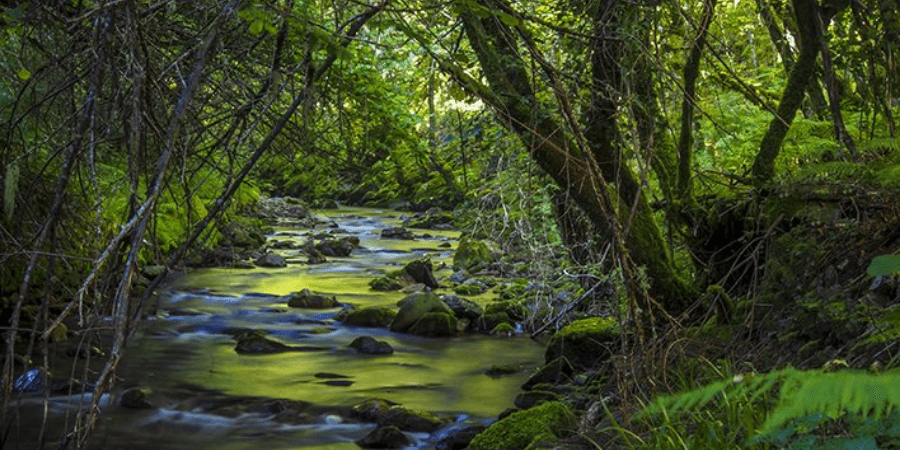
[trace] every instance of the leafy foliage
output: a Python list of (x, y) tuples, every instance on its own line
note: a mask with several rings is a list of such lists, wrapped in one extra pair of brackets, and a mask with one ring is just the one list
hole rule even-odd
[[(726, 435), (723, 430), (744, 427), (751, 435), (730, 434), (728, 444), (733, 446), (774, 444), (780, 447), (786, 445), (796, 448), (821, 448), (841, 442), (872, 442), (900, 438), (900, 389), (895, 388), (900, 380), (900, 372), (873, 373), (847, 370), (832, 372), (817, 370), (806, 371), (789, 368), (763, 374), (749, 373), (722, 380), (685, 393), (658, 397), (642, 411), (638, 417), (647, 420), (660, 416), (667, 429), (686, 434), (682, 417), (688, 422), (707, 420), (705, 411), (727, 408), (719, 432), (705, 436), (682, 436), (683, 442), (690, 440), (692, 448), (698, 448), (700, 441), (719, 448), (724, 446), (713, 441)], [(747, 417), (755, 418), (749, 423), (742, 421)]]

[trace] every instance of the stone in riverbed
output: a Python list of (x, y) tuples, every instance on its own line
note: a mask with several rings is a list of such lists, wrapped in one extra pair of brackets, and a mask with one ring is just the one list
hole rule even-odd
[(407, 330), (407, 333), (412, 334), (429, 337), (447, 337), (457, 335), (458, 327), (457, 318), (452, 313), (442, 312), (428, 312)]
[(414, 236), (406, 229), (402, 227), (392, 227), (381, 230), (381, 237), (384, 239), (390, 239), (413, 240)]
[(319, 253), (326, 256), (339, 257), (345, 257), (350, 256), (352, 250), (359, 246), (359, 239), (354, 236), (349, 237), (344, 237), (339, 239), (325, 240), (316, 244), (314, 247)]
[(433, 274), (433, 265), (430, 258), (426, 257), (409, 262), (404, 268), (405, 271), (415, 282), (424, 284), (432, 289), (440, 287)]
[(406, 332), (424, 316), (429, 313), (436, 312), (441, 312), (453, 315), (453, 310), (439, 299), (436, 294), (429, 292), (427, 293), (417, 293), (411, 294), (403, 298), (398, 304), (400, 309), (391, 324), (391, 330), (397, 332)]
[(254, 262), (256, 266), (270, 268), (282, 268), (287, 266), (287, 262), (283, 256), (269, 252), (260, 257)]
[(414, 409), (399, 405), (396, 405), (389, 408), (378, 420), (378, 424), (382, 426), (394, 426), (404, 431), (417, 432), (433, 432), (445, 422), (438, 417), (427, 411)]
[(397, 313), (393, 309), (382, 306), (371, 306), (351, 311), (347, 313), (344, 319), (344, 326), (350, 326), (375, 327), (386, 327), (390, 325)]
[(121, 407), (135, 409), (147, 409), (153, 407), (146, 398), (149, 392), (149, 388), (137, 387), (133, 387), (125, 390), (120, 394), (119, 404)]
[(441, 296), (442, 301), (453, 310), (456, 317), (460, 319), (476, 320), (482, 315), (484, 311), (481, 305), (473, 301), (459, 297), (450, 295)]
[(305, 308), (310, 309), (325, 309), (337, 307), (339, 306), (335, 296), (327, 296), (314, 293), (308, 289), (305, 288), (299, 292), (292, 293), (288, 297), (287, 303), (289, 307)]
[(438, 440), (435, 446), (435, 450), (465, 450), (474, 437), (486, 429), (484, 425), (477, 423), (465, 423), (441, 432)]
[(371, 398), (352, 406), (349, 413), (350, 417), (361, 421), (377, 423), (393, 406), (397, 406), (398, 404), (385, 399)]
[(358, 445), (363, 448), (394, 449), (405, 447), (413, 443), (401, 430), (394, 426), (379, 426), (364, 437), (354, 442)]
[(349, 346), (350, 347), (356, 349), (358, 353), (369, 354), (380, 354), (378, 355), (392, 354), (394, 351), (390, 344), (384, 341), (380, 341), (368, 336), (362, 336), (353, 340)]

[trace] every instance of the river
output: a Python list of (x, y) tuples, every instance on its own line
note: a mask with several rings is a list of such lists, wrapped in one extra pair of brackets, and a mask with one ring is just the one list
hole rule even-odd
[[(369, 280), (427, 254), (437, 266), (449, 265), (459, 237), (456, 231), (413, 230), (416, 240), (381, 239), (381, 229), (400, 225), (399, 213), (388, 210), (346, 208), (320, 212), (323, 220), (313, 229), (282, 224), (268, 240), (306, 242), (311, 234), (328, 233), (331, 237), (357, 236), (361, 245), (347, 258), (329, 257), (327, 263), (310, 265), (298, 250), (278, 251), (290, 261), (286, 268), (220, 269), (193, 269), (169, 282), (158, 294), (158, 314), (144, 320), (138, 333), (130, 342), (120, 372), (119, 389), (139, 385), (149, 392), (147, 399), (152, 407), (144, 409), (123, 408), (114, 401), (104, 407), (99, 425), (91, 441), (91, 449), (245, 450), (272, 449), (358, 449), (354, 442), (375, 428), (375, 424), (354, 422), (343, 415), (347, 407), (369, 398), (383, 398), (409, 407), (431, 411), (454, 422), (488, 421), (512, 405), (522, 383), (542, 359), (543, 346), (523, 336), (495, 337), (469, 333), (451, 338), (426, 338), (397, 333), (381, 328), (346, 327), (333, 318), (342, 308), (315, 310), (288, 307), (283, 296), (306, 288), (335, 297), (346, 306), (394, 305), (405, 295), (398, 292), (373, 292), (368, 285)], [(323, 351), (292, 352), (266, 355), (238, 355), (230, 329), (263, 330), (285, 344), (324, 347)], [(362, 355), (347, 346), (354, 338), (365, 335), (388, 342), (395, 350), (392, 355)], [(300, 420), (276, 420), (277, 410), (267, 398), (308, 402)], [(52, 426), (71, 419), (70, 398), (50, 398), (51, 431), (50, 448), (54, 448)], [(432, 449), (438, 434), (411, 433), (416, 449)], [(487, 376), (486, 370), (500, 365), (518, 368), (516, 373), (499, 377)], [(448, 267), (435, 271), (438, 280), (453, 273)], [(10, 448), (34, 448), (14, 439)], [(482, 303), (491, 301), (490, 293), (474, 298)], [(261, 411), (258, 404), (270, 405)]]

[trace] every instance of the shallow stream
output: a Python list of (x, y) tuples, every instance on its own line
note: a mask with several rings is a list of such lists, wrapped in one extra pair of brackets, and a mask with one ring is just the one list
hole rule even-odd
[[(347, 258), (329, 257), (327, 263), (310, 265), (298, 250), (279, 251), (290, 262), (286, 268), (220, 269), (192, 270), (172, 281), (160, 292), (157, 317), (145, 320), (141, 330), (129, 344), (120, 372), (123, 388), (136, 385), (149, 388), (150, 409), (127, 409), (113, 404), (105, 406), (92, 448), (216, 450), (261, 449), (358, 449), (354, 442), (375, 428), (375, 424), (350, 422), (340, 414), (347, 407), (368, 398), (383, 398), (408, 407), (427, 410), (456, 422), (489, 420), (510, 406), (531, 369), (541, 360), (543, 346), (523, 336), (503, 338), (472, 334), (449, 338), (426, 338), (392, 332), (383, 328), (347, 327), (332, 319), (341, 308), (314, 310), (287, 307), (283, 296), (307, 288), (336, 298), (341, 304), (358, 306), (393, 305), (405, 294), (373, 292), (367, 283), (377, 276), (427, 254), (437, 267), (450, 264), (458, 236), (455, 231), (413, 230), (416, 240), (381, 239), (381, 229), (401, 225), (397, 213), (385, 210), (343, 208), (322, 213), (324, 221), (313, 229), (279, 225), (269, 240), (306, 242), (311, 234), (328, 233), (333, 237), (358, 236), (361, 245)], [(322, 347), (326, 350), (262, 355), (241, 355), (235, 352), (235, 340), (227, 331), (238, 328), (264, 330), (285, 344)], [(291, 423), (273, 420), (277, 407), (269, 412), (222, 405), (259, 402), (262, 398), (310, 402), (302, 420)], [(386, 341), (395, 349), (392, 355), (362, 355), (347, 346), (354, 338), (365, 335)], [(439, 434), (412, 434), (418, 449), (432, 448)], [(501, 377), (487, 376), (486, 370), (499, 365), (518, 367), (519, 372)], [(438, 280), (453, 273), (448, 267), (435, 271)], [(62, 410), (63, 399), (57, 399), (56, 409)]]

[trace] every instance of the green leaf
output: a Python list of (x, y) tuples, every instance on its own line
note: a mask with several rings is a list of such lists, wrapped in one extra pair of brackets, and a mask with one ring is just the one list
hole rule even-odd
[(262, 21), (260, 20), (254, 20), (250, 25), (249, 29), (250, 33), (254, 35), (258, 35), (263, 31), (264, 25)]
[(32, 74), (29, 70), (23, 67), (18, 70), (17, 75), (21, 80), (26, 81), (30, 79)]
[(888, 275), (900, 272), (900, 255), (881, 255), (875, 257), (870, 264), (867, 270), (868, 275), (873, 276)]
[(497, 14), (499, 18), (505, 25), (513, 27), (517, 26), (519, 24), (519, 20), (513, 16), (507, 13), (501, 12)]

